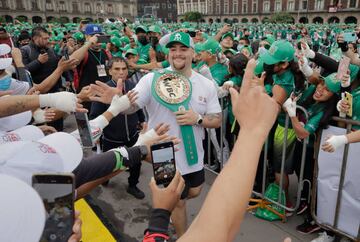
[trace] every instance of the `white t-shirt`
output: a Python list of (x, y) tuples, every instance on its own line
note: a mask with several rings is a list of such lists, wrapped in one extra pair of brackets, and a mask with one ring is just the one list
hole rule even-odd
[(10, 86), (8, 90), (12, 90), (12, 95), (24, 95), (28, 92), (29, 88), (30, 88), (29, 83), (12, 78)]
[[(174, 113), (154, 99), (151, 89), (154, 73), (150, 73), (141, 78), (134, 90), (138, 92), (138, 98), (136, 102), (140, 108), (146, 107), (146, 109), (149, 115), (149, 119), (148, 123), (150, 129), (161, 123), (166, 123), (170, 125), (169, 135), (177, 137), (181, 139), (182, 138), (181, 134), (180, 127), (177, 123)], [(220, 113), (221, 109), (218, 99), (216, 90), (212, 82), (193, 70), (190, 78), (189, 78), (192, 84), (192, 96), (189, 104), (189, 108), (202, 115)], [(182, 175), (195, 172), (203, 169), (203, 165), (204, 151), (202, 143), (204, 136), (204, 128), (198, 125), (194, 125), (193, 128), (196, 146), (197, 146), (198, 160), (197, 164), (189, 166), (186, 160), (186, 154), (184, 149), (183, 142), (178, 145), (179, 151), (175, 152), (175, 157), (177, 169), (179, 170)], [(166, 69), (171, 70), (171, 67)]]

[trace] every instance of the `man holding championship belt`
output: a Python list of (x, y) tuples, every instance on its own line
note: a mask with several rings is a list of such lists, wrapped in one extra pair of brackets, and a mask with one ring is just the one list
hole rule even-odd
[(172, 221), (175, 227), (178, 238), (184, 234), (187, 228), (186, 222), (187, 222), (185, 199), (197, 197), (200, 193), (202, 185), (204, 181), (204, 166), (203, 162), (204, 152), (203, 146), (204, 132), (204, 128), (218, 128), (221, 124), (221, 108), (217, 96), (217, 92), (212, 82), (201, 75), (192, 70), (192, 61), (194, 54), (194, 45), (192, 39), (187, 33), (181, 32), (175, 32), (170, 37), (170, 39), (166, 46), (169, 50), (169, 58), (170, 67), (159, 71), (148, 74), (141, 79), (134, 90), (138, 92), (136, 104), (139, 108), (145, 107), (149, 115), (148, 125), (150, 129), (161, 123), (166, 123), (170, 124), (170, 128), (169, 135), (175, 136), (179, 137), (182, 141), (179, 146), (179, 151), (175, 153), (176, 166), (184, 178), (186, 185), (180, 201), (172, 213)]

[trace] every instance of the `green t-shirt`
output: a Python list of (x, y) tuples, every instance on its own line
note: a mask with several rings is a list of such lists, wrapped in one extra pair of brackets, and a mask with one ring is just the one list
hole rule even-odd
[[(286, 71), (280, 75), (275, 74), (274, 76), (273, 74), (273, 86), (277, 85), (283, 88), (287, 94), (286, 99), (289, 97), (294, 90), (295, 88), (294, 80), (294, 76), (290, 69)], [(278, 117), (278, 124), (282, 126), (283, 127), (285, 127), (285, 124), (286, 112), (282, 109)]]
[[(358, 121), (360, 121), (360, 87), (359, 87), (353, 91), (352, 92), (351, 94), (353, 95), (353, 114), (352, 119)], [(360, 126), (356, 125), (355, 125), (351, 127), (356, 130), (360, 130)]]
[(305, 125), (304, 127), (310, 134), (311, 135), (315, 133), (319, 126), (320, 121), (324, 114), (324, 110), (325, 106), (324, 103), (316, 103), (312, 105), (307, 110), (309, 116), (309, 120), (308, 121)]
[(229, 74), (227, 66), (219, 63), (217, 63), (210, 67), (210, 71), (212, 75), (212, 76), (216, 82), (219, 86), (222, 86), (225, 81), (225, 77)]
[(143, 45), (139, 42), (137, 42), (137, 46), (136, 50), (138, 51), (140, 59), (142, 59), (148, 62), (149, 62), (149, 52), (151, 45), (149, 45), (151, 44)]

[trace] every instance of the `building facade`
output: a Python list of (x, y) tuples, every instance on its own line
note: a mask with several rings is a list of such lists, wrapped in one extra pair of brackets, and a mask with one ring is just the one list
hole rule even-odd
[(178, 13), (177, 8), (177, 4), (176, 0), (138, 0), (137, 4), (138, 18), (147, 17), (145, 16), (150, 16), (150, 15), (157, 19), (161, 19), (163, 23), (164, 22), (176, 22), (177, 20), (177, 15)]
[(131, 19), (137, 16), (137, 0), (114, 0), (110, 1), (88, 0), (0, 0), (0, 16), (7, 22), (12, 22), (16, 19), (36, 23), (49, 22), (56, 19), (62, 22), (77, 22), (81, 19), (88, 19), (92, 21), (109, 19), (122, 16)]
[(203, 22), (225, 22), (228, 20), (235, 22), (262, 22), (270, 18), (273, 13), (278, 13), (285, 12), (292, 15), (294, 23), (332, 23), (336, 22), (341, 23), (360, 23), (360, 0), (177, 0), (178, 8), (178, 20), (181, 21), (184, 14), (189, 11), (198, 11), (202, 13), (204, 17)]

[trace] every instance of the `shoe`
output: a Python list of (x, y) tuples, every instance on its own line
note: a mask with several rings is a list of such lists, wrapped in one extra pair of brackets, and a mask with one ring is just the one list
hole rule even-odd
[[(291, 211), (285, 210), (285, 213), (286, 217), (289, 217), (293, 215), (293, 211)], [(286, 204), (286, 207), (289, 208), (293, 209), (293, 206), (291, 202), (289, 200)]]
[(327, 235), (326, 231), (325, 233), (324, 231), (323, 233), (318, 234), (321, 235), (317, 238), (311, 241), (312, 242), (332, 242), (334, 241), (334, 237), (332, 236)]
[(299, 207), (296, 212), (297, 215), (300, 215), (304, 213), (308, 208), (308, 204), (306, 200), (302, 200), (300, 203)]
[(303, 223), (297, 226), (296, 229), (299, 233), (306, 234), (310, 234), (315, 232), (321, 229), (320, 228), (317, 224), (316, 224), (314, 220), (309, 221), (311, 220), (306, 219)]
[(130, 186), (127, 188), (127, 192), (133, 196), (137, 199), (141, 199), (145, 198), (145, 196), (144, 192), (143, 192), (136, 186)]

